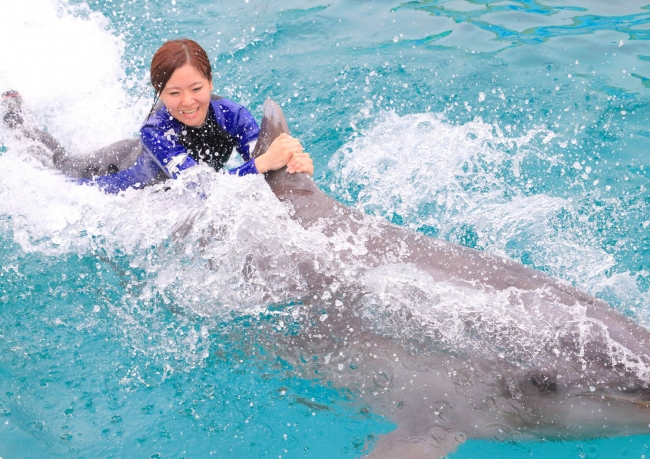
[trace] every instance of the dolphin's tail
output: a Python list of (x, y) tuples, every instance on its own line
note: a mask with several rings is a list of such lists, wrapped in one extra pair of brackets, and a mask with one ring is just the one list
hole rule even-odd
[(57, 169), (69, 177), (78, 178), (87, 178), (115, 173), (131, 166), (142, 152), (142, 147), (139, 138), (122, 140), (96, 151), (89, 155), (79, 156), (74, 156), (68, 153), (60, 143), (48, 133), (36, 128), (26, 121), (22, 110), (23, 100), (19, 92), (14, 90), (10, 90), (3, 93), (0, 97), (0, 105), (4, 113), (3, 120), (4, 124), (14, 131), (17, 136), (34, 141), (39, 152), (38, 158), (49, 166)]
[(3, 119), (4, 124), (14, 131), (15, 135), (19, 138), (25, 138), (35, 142), (31, 149), (32, 152), (40, 161), (49, 166), (57, 166), (58, 159), (65, 157), (67, 153), (60, 143), (53, 137), (49, 134), (36, 128), (25, 121), (25, 117), (22, 109), (23, 99), (19, 92), (14, 90), (9, 90), (1, 94), (0, 104), (4, 112)]

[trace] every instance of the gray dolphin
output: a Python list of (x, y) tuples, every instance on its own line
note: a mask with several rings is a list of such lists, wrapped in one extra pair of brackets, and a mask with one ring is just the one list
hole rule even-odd
[[(419, 234), (345, 207), (322, 192), (307, 174), (290, 174), (282, 170), (268, 173), (265, 178), (278, 199), (290, 205), (292, 218), (305, 228), (323, 232), (332, 243), (327, 267), (303, 254), (295, 256), (307, 294), (284, 312), (283, 323), (293, 322), (292, 333), (264, 327), (257, 331), (261, 340), (300, 373), (357, 393), (364, 410), (386, 416), (398, 425), (394, 431), (377, 439), (366, 451), (372, 459), (441, 458), (453, 451), (468, 438), (507, 440), (570, 439), (650, 433), (650, 332), (603, 302), (546, 275), (506, 259)], [(69, 158), (54, 140), (35, 130), (23, 134), (46, 145), (54, 154), (54, 166), (70, 176), (85, 177), (127, 168), (141, 152), (138, 139), (119, 142), (85, 158)], [(252, 156), (262, 154), (279, 134), (290, 132), (281, 110), (272, 100), (266, 100), (260, 134)], [(265, 269), (261, 260), (250, 272)]]
[[(372, 410), (398, 423), (395, 431), (379, 438), (369, 455), (374, 458), (439, 458), (452, 452), (468, 438), (508, 440), (585, 438), (650, 433), (650, 333), (602, 301), (535, 270), (506, 259), (419, 234), (353, 210), (325, 195), (307, 174), (289, 174), (282, 169), (265, 175), (269, 186), (280, 200), (291, 204), (293, 218), (306, 228), (317, 228), (334, 240), (347, 242), (333, 249), (340, 264), (358, 266), (363, 286), (342, 295), (327, 287), (347, 282), (322, 272), (310, 263), (301, 264), (302, 275), (311, 290), (327, 292), (300, 313), (303, 331), (278, 338), (279, 353), (308, 374), (341, 387), (353, 389)], [(280, 133), (290, 133), (281, 110), (272, 100), (266, 100), (259, 139), (253, 155), (261, 154)], [(419, 314), (410, 306), (419, 302), (426, 314)]]

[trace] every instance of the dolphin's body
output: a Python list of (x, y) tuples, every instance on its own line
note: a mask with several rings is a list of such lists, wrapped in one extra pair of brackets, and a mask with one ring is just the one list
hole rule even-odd
[[(505, 440), (564, 439), (650, 433), (650, 333), (602, 301), (512, 261), (419, 234), (347, 208), (324, 194), (306, 174), (290, 174), (282, 170), (268, 173), (265, 179), (277, 197), (292, 206), (292, 217), (304, 227), (321, 231), (331, 240), (331, 265), (341, 269), (321, 269), (319, 263), (303, 259), (297, 264), (309, 299), (291, 310), (300, 331), (262, 338), (271, 346), (277, 346), (277, 353), (302, 373), (354, 391), (373, 412), (384, 415), (397, 424), (395, 431), (379, 438), (369, 454), (374, 458), (442, 458), (469, 437)], [(55, 155), (54, 165), (69, 175), (79, 177), (129, 166), (139, 154), (138, 140), (117, 143), (82, 161)], [(289, 130), (279, 106), (269, 99), (264, 105), (264, 117), (253, 157), (266, 151), (275, 137)]]
[[(421, 235), (347, 208), (323, 193), (306, 174), (290, 174), (283, 170), (268, 173), (266, 181), (279, 199), (292, 204), (293, 218), (306, 228), (317, 228), (336, 241), (348, 243), (335, 249), (337, 259), (344, 265), (361, 266), (366, 291), (351, 294), (337, 307), (335, 293), (327, 306), (321, 299), (318, 308), (308, 308), (303, 332), (288, 338), (280, 353), (293, 349), (293, 361), (315, 376), (355, 390), (372, 409), (398, 423), (395, 432), (380, 438), (370, 455), (374, 458), (436, 458), (446, 456), (467, 438), (526, 439), (564, 439), (650, 433), (650, 370), (650, 333), (603, 302), (542, 273), (506, 259)], [(265, 151), (276, 136), (289, 130), (279, 107), (270, 100), (265, 103), (261, 133), (254, 155)], [(302, 274), (310, 289), (320, 291), (337, 282), (305, 263)], [(424, 316), (403, 303), (402, 295), (426, 308)], [(373, 287), (375, 294), (367, 294), (367, 285)]]

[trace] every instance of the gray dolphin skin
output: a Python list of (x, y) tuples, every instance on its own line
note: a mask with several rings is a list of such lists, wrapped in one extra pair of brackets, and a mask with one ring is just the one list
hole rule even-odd
[[(500, 257), (422, 235), (350, 209), (324, 194), (307, 174), (288, 174), (284, 169), (265, 174), (273, 193), (290, 208), (291, 217), (306, 229), (321, 232), (329, 242), (330, 252), (313, 256), (295, 255), (305, 291), (295, 293), (298, 300), (285, 310), (284, 320), (291, 333), (264, 328), (256, 331), (260, 341), (301, 375), (351, 392), (364, 413), (381, 414), (395, 423), (396, 429), (369, 442), (365, 455), (373, 459), (440, 458), (448, 455), (469, 438), (505, 441), (562, 440), (644, 434), (650, 433), (650, 332), (603, 302), (542, 273)], [(55, 154), (54, 165), (68, 175), (79, 177), (128, 167), (141, 152), (138, 139), (112, 145), (84, 159), (72, 160)], [(275, 102), (266, 100), (260, 134), (253, 156), (264, 153), (278, 135), (290, 132), (281, 110)], [(262, 261), (252, 271), (265, 269)]]

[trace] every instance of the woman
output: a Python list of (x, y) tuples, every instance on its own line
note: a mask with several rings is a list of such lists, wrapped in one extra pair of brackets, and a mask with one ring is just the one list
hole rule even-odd
[[(176, 178), (184, 170), (203, 161), (219, 171), (230, 158), (234, 147), (246, 162), (229, 173), (240, 175), (262, 173), (287, 167), (288, 173), (303, 172), (313, 174), (313, 162), (296, 139), (284, 134), (277, 138), (266, 152), (253, 160), (250, 156), (260, 128), (246, 108), (231, 101), (212, 95), (212, 69), (206, 52), (194, 41), (187, 39), (168, 41), (155, 52), (151, 65), (151, 82), (156, 92), (154, 106), (140, 131), (140, 142), (122, 141), (90, 156), (96, 158), (135, 149), (135, 163), (123, 169), (112, 164), (108, 168), (94, 167), (86, 161), (81, 168), (78, 160), (72, 160), (54, 139), (43, 139), (45, 133), (24, 127), (19, 113), (20, 99), (16, 92), (5, 93), (3, 97), (11, 102), (4, 122), (11, 127), (22, 127), (23, 134), (44, 144), (53, 152), (53, 160), (56, 167), (80, 178), (80, 183), (94, 183), (107, 192), (116, 193), (131, 187), (140, 188), (168, 178)], [(107, 174), (97, 176), (98, 171)]]

